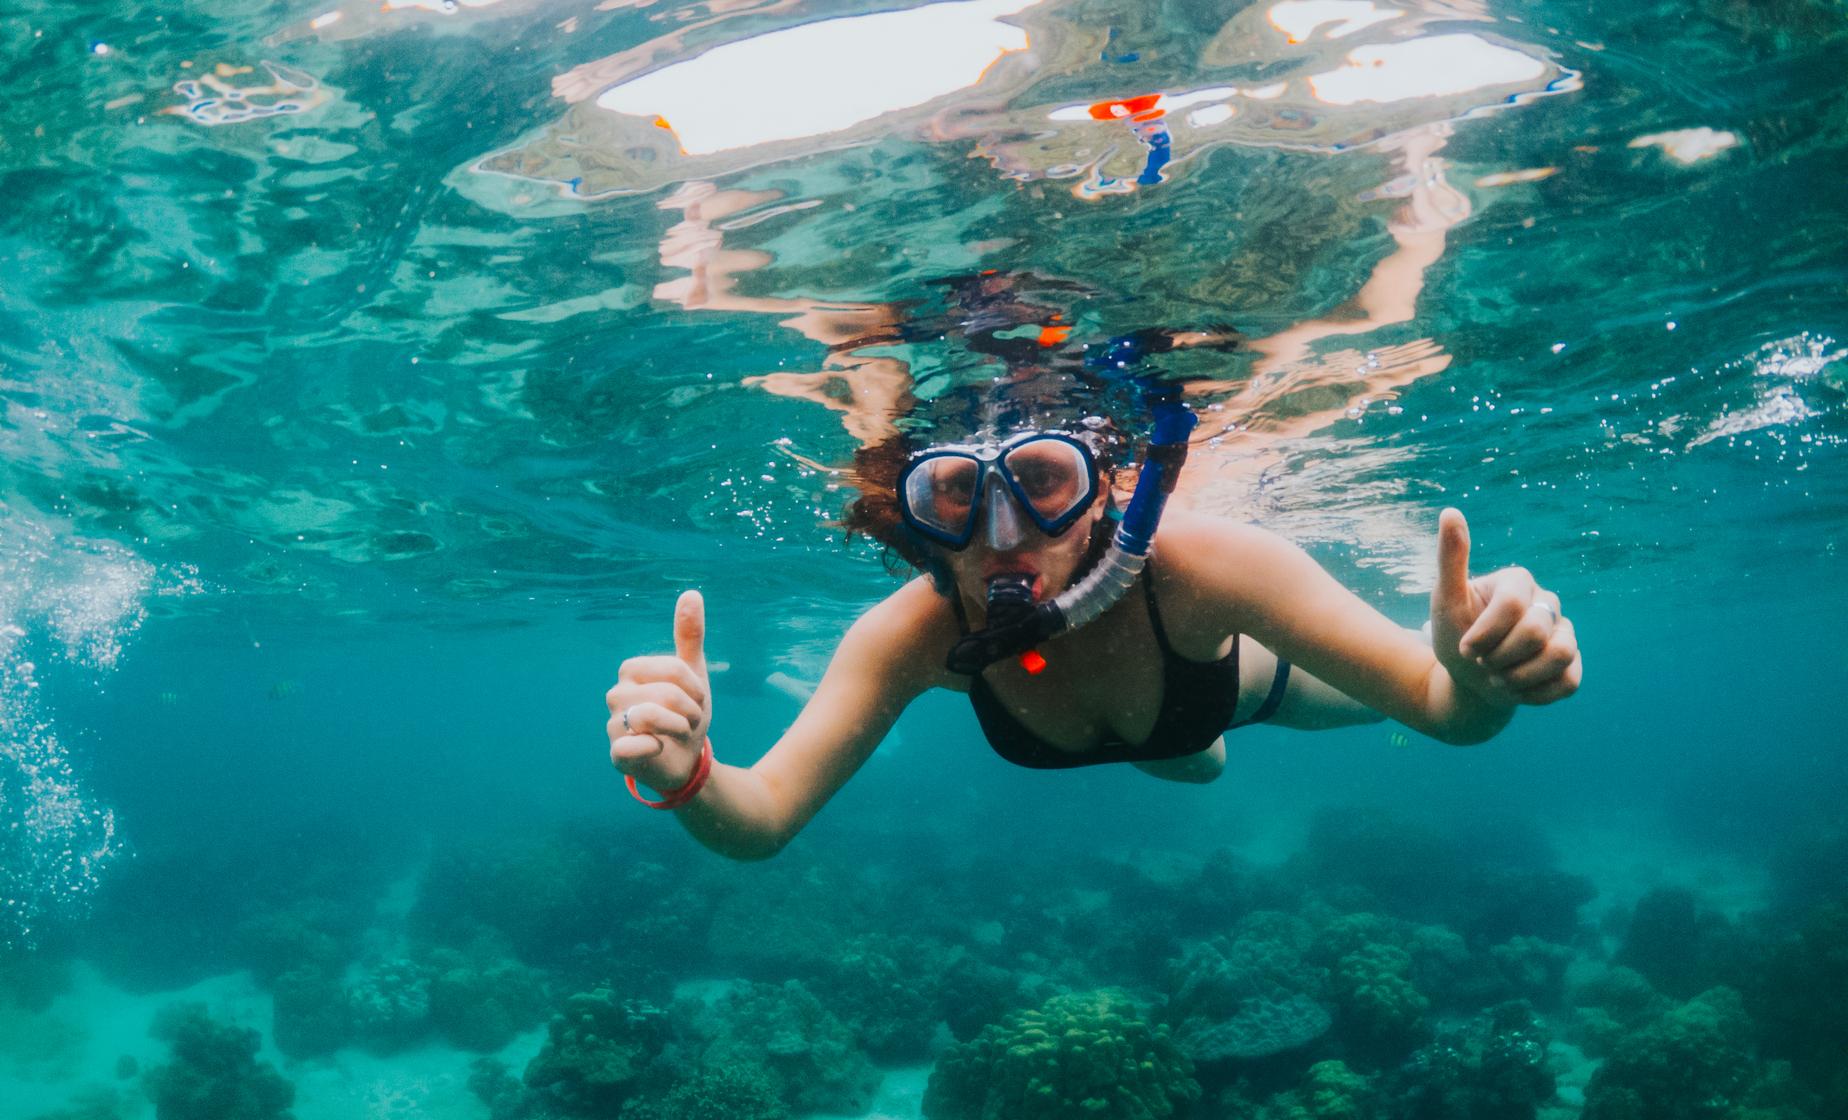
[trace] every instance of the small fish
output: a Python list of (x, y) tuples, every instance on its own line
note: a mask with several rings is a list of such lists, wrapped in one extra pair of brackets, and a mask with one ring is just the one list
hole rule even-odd
[(1411, 740), (1404, 732), (1394, 731), (1389, 734), (1388, 739), (1389, 745), (1396, 748), (1408, 748), (1411, 744)]
[(299, 682), (294, 680), (282, 680), (274, 683), (267, 692), (268, 698), (272, 700), (281, 700), (295, 695), (300, 692), (301, 686)]

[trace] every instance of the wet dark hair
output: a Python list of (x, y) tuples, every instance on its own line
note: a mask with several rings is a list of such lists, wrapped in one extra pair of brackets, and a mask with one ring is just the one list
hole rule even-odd
[[(902, 575), (906, 567), (929, 575), (938, 593), (951, 594), (953, 584), (941, 549), (914, 533), (901, 517), (897, 488), (899, 477), (916, 452), (950, 439), (922, 440), (903, 430), (882, 441), (863, 447), (856, 452), (846, 481), (859, 493), (847, 505), (839, 522), (850, 542), (858, 534), (881, 546), (884, 565), (893, 575)], [(1094, 417), (1075, 425), (1048, 425), (1039, 430), (1068, 432), (1088, 445), (1097, 463), (1102, 491), (1113, 502), (1122, 456), (1131, 443), (1111, 421)], [(1103, 555), (1114, 529), (1115, 521), (1108, 517), (1097, 522), (1079, 572), (1087, 571)]]

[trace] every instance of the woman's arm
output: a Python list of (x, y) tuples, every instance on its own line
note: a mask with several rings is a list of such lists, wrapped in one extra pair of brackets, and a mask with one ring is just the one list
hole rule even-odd
[[(1276, 653), (1301, 666), (1353, 700), (1444, 742), (1463, 744), (1484, 741), (1507, 724), (1520, 697), (1492, 684), (1487, 669), (1465, 670), (1461, 653), (1444, 664), (1430, 647), (1348, 591), (1297, 546), (1261, 529), (1217, 519), (1182, 516), (1163, 523), (1164, 557), (1168, 564), (1183, 563), (1199, 609), (1228, 630), (1248, 634)], [(1560, 620), (1562, 649), (1542, 648), (1526, 660), (1540, 661), (1571, 678), (1566, 686), (1554, 680), (1545, 696), (1554, 700), (1576, 688), (1578, 662), (1568, 626)], [(1524, 630), (1516, 636), (1524, 649), (1530, 641)], [(1514, 621), (1496, 633), (1506, 636)], [(1521, 674), (1526, 662), (1508, 671)]]
[[(1265, 724), (1303, 730), (1321, 730), (1382, 721), (1385, 717), (1375, 710), (1348, 696), (1311, 673), (1302, 666), (1294, 664), (1281, 667), (1283, 692), (1274, 710), (1261, 721)], [(1277, 682), (1281, 663), (1274, 653), (1248, 635), (1241, 635), (1239, 659), (1241, 678), (1240, 720), (1256, 718)]]
[[(765, 859), (779, 852), (874, 751), (910, 700), (936, 683), (935, 661), (919, 653), (919, 637), (928, 638), (940, 625), (941, 604), (925, 581), (914, 581), (857, 619), (840, 643), (819, 686), (793, 724), (764, 756), (749, 768), (716, 763), (697, 796), (674, 812), (691, 835), (710, 849), (735, 860)], [(661, 780), (668, 789), (686, 780), (679, 773)]]

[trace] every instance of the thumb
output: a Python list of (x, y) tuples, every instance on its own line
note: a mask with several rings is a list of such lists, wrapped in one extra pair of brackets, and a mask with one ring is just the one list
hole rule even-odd
[(1463, 514), (1455, 508), (1446, 508), (1440, 515), (1439, 528), (1437, 581), (1433, 593), (1434, 603), (1465, 605), (1471, 601), (1471, 589), (1469, 583), (1469, 561), (1470, 541), (1467, 523)]
[(681, 594), (675, 607), (674, 630), (676, 655), (698, 673), (705, 674), (706, 668), (703, 647), (705, 632), (705, 615), (702, 595), (696, 590), (688, 590)]

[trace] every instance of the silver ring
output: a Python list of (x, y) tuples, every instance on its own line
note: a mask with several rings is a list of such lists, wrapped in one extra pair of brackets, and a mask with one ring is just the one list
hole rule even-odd
[(1558, 612), (1549, 604), (1543, 601), (1536, 600), (1532, 605), (1543, 609), (1549, 614), (1553, 625), (1557, 626), (1559, 619)]
[(633, 707), (633, 705), (624, 708), (620, 714), (622, 724), (626, 733), (631, 734), (636, 734), (630, 722), (629, 714)]

